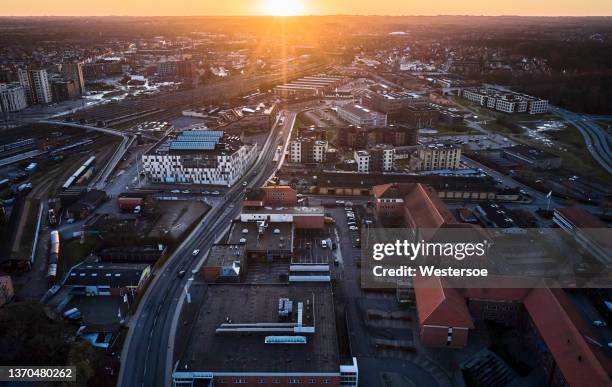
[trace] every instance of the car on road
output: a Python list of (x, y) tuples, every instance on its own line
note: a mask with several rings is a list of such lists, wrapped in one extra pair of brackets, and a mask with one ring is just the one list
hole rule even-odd
[(183, 278), (185, 276), (186, 272), (185, 270), (181, 270), (177, 273), (177, 277), (179, 278)]
[(336, 200), (335, 203), (337, 206), (341, 206), (344, 205), (345, 202), (342, 200)]
[(183, 190), (182, 193), (184, 194), (188, 194), (191, 192), (188, 190)]
[(242, 186), (246, 187), (248, 184), (246, 181), (242, 183)]
[(197, 256), (198, 255), (200, 251), (199, 249), (194, 249), (196, 250), (193, 250), (192, 254), (193, 256)]
[(177, 189), (173, 190), (172, 190), (169, 192), (176, 194), (181, 193), (181, 191)]
[(356, 231), (360, 229), (358, 227), (353, 225), (354, 226), (350, 226), (349, 229), (353, 231)]
[(218, 195), (221, 193), (218, 191), (214, 191), (213, 190), (212, 195)]
[(206, 191), (208, 190), (204, 191), (201, 193), (204, 195), (209, 195), (210, 193), (210, 191)]

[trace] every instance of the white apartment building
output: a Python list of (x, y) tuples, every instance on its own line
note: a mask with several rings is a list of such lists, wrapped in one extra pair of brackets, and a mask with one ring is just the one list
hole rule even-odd
[(16, 83), (9, 84), (0, 84), (0, 111), (14, 112), (22, 110), (27, 107), (27, 101), (24, 88), (20, 84)]
[(232, 186), (248, 170), (257, 158), (258, 150), (256, 145), (244, 145), (237, 136), (226, 136), (223, 131), (214, 131), (192, 130), (179, 134), (176, 138), (170, 137), (165, 138), (142, 156), (143, 171), (151, 181), (162, 183), (183, 183)]
[(362, 150), (358, 151), (354, 151), (354, 157), (356, 164), (357, 168), (357, 172), (364, 173), (369, 173), (370, 171), (370, 165), (371, 157), (369, 152)]
[(297, 138), (298, 139), (291, 140), (289, 146), (289, 161), (293, 163), (320, 163), (325, 161), (328, 148), (328, 141)]
[(434, 144), (415, 146), (413, 151), (410, 156), (410, 168), (415, 171), (450, 170), (460, 168), (461, 151), (461, 147), (454, 144), (444, 143), (439, 144)]
[(47, 104), (52, 102), (52, 94), (48, 79), (47, 72), (45, 69), (31, 70), (27, 70), (19, 69), (18, 74), (20, 84), (24, 87), (27, 99), (30, 104)]
[(380, 155), (381, 159), (380, 162), (381, 170), (384, 172), (388, 172), (393, 170), (394, 166), (395, 155), (395, 151), (393, 147), (389, 146), (385, 146), (378, 150), (376, 148), (370, 152), (376, 154), (376, 152), (380, 151)]
[(548, 101), (524, 94), (507, 91), (488, 87), (490, 88), (471, 88), (465, 89), (460, 93), (464, 98), (468, 100), (490, 109), (510, 114), (517, 113), (543, 114), (548, 112)]
[(337, 110), (338, 116), (342, 119), (356, 126), (365, 127), (382, 127), (387, 126), (387, 114), (382, 113), (369, 109), (357, 104), (346, 104), (348, 105), (339, 106)]
[(354, 151), (354, 157), (358, 172), (363, 173), (376, 173), (389, 172), (394, 169), (395, 154), (395, 150), (393, 146), (385, 145), (377, 145), (369, 150)]

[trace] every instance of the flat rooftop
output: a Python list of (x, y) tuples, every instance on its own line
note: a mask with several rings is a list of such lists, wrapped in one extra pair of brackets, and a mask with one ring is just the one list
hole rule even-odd
[(149, 266), (147, 263), (122, 263), (100, 262), (84, 262), (72, 269), (66, 280), (65, 285), (70, 286), (86, 286), (109, 285), (112, 287), (137, 286), (139, 283), (143, 273)]
[(289, 252), (292, 250), (293, 238), (293, 224), (286, 222), (269, 222), (265, 228), (260, 228), (259, 222), (243, 222), (237, 221), (232, 224), (227, 244), (241, 244), (245, 246), (246, 250), (253, 252), (278, 251), (284, 251)]
[[(246, 373), (251, 372), (287, 373), (304, 372), (339, 372), (340, 361), (332, 294), (330, 284), (305, 283), (294, 283), (289, 285), (279, 284), (211, 284), (194, 286), (206, 286), (201, 307), (192, 327), (183, 329), (191, 331), (186, 350), (177, 367), (182, 371), (194, 371), (219, 373), (228, 372)], [(268, 332), (256, 333), (216, 332), (222, 324), (244, 324), (267, 323), (297, 323), (298, 303), (304, 303), (303, 326), (314, 326), (314, 333), (282, 333)], [(265, 336), (302, 336), (306, 338), (306, 344), (265, 344)], [(293, 311), (288, 317), (279, 316), (279, 301), (283, 297), (292, 301)]]
[(214, 244), (210, 250), (206, 261), (204, 265), (207, 266), (230, 266), (236, 261), (240, 261), (241, 257), (244, 256), (246, 248), (244, 244)]
[(259, 213), (266, 214), (280, 214), (303, 215), (324, 215), (324, 207), (320, 206), (292, 206), (290, 207), (273, 207), (251, 208), (247, 208), (243, 209), (243, 213), (248, 214), (255, 214)]
[(366, 119), (371, 117), (372, 115), (378, 113), (374, 111), (361, 106), (362, 105), (353, 104), (349, 104), (343, 106), (339, 108), (363, 119)]
[(239, 149), (243, 144), (239, 137), (226, 134), (222, 131), (190, 130), (178, 134), (173, 134), (165, 137), (147, 152), (146, 155), (209, 155), (218, 155), (232, 153)]

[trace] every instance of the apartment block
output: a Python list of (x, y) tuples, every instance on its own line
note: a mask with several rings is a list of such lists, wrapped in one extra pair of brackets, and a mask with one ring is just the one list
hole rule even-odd
[(461, 96), (466, 99), (489, 109), (511, 114), (517, 113), (540, 114), (548, 113), (548, 101), (524, 94), (488, 87), (486, 88), (469, 88), (461, 91)]
[(328, 149), (328, 142), (323, 140), (315, 140), (308, 138), (299, 138), (291, 141), (289, 147), (289, 160), (293, 163), (301, 163), (308, 164), (325, 162), (326, 158), (326, 153)]
[(461, 153), (461, 147), (454, 144), (444, 143), (440, 143), (438, 144), (421, 145), (408, 148), (410, 168), (414, 171), (429, 171), (434, 170), (457, 169), (460, 167)]
[(20, 84), (24, 87), (29, 104), (33, 105), (38, 104), (47, 104), (52, 102), (52, 94), (48, 78), (47, 71), (44, 69), (19, 69), (18, 74)]
[(0, 84), (0, 111), (5, 112), (14, 112), (22, 110), (27, 107), (27, 100), (24, 87), (17, 83), (11, 83), (9, 84)]
[(185, 183), (232, 186), (250, 167), (257, 157), (257, 146), (244, 144), (237, 136), (228, 136), (222, 131), (191, 130), (182, 133), (175, 137), (166, 137), (142, 156), (143, 169), (148, 178), (154, 182), (167, 183)]

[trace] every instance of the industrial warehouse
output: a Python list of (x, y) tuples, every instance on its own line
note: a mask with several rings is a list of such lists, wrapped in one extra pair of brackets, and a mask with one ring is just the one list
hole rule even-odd
[[(323, 208), (297, 206), (296, 194), (290, 187), (278, 186), (252, 190), (247, 193), (239, 220), (233, 223), (223, 244), (215, 244), (198, 274), (193, 291), (200, 306), (190, 331), (182, 331), (179, 340), (183, 353), (173, 374), (174, 386), (194, 386), (202, 383), (235, 385), (239, 384), (250, 385), (299, 384), (337, 386), (358, 386), (358, 367), (355, 359), (349, 356), (337, 334), (341, 320), (336, 320), (330, 274), (331, 259), (330, 249), (318, 247), (319, 239), (328, 240)], [(315, 261), (299, 247), (304, 239), (312, 241)], [(273, 208), (269, 205), (285, 205)]]
[(325, 92), (329, 92), (334, 90), (336, 86), (340, 85), (343, 79), (342, 77), (334, 76), (329, 76), (322, 74), (318, 74), (320, 75), (303, 77), (285, 84), (274, 87), (273, 91), (276, 95), (287, 98), (300, 98), (322, 96)]

